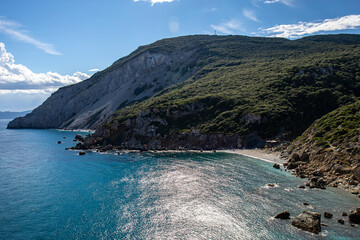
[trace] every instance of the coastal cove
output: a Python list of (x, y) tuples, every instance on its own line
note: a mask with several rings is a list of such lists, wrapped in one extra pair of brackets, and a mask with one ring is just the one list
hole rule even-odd
[[(119, 155), (88, 152), (85, 156), (79, 156), (77, 151), (66, 151), (65, 148), (74, 146), (73, 138), (80, 132), (52, 130), (10, 130), (5, 128), (9, 120), (0, 120), (0, 239), (120, 239), (124, 238), (153, 239), (330, 239), (356, 239), (360, 234), (360, 226), (351, 227), (347, 218), (341, 216), (342, 212), (348, 212), (360, 205), (360, 199), (341, 189), (329, 187), (325, 190), (315, 189), (299, 189), (305, 180), (292, 176), (289, 172), (273, 169), (272, 163), (249, 157), (223, 152), (209, 153), (123, 153)], [(275, 214), (286, 210), (290, 212), (292, 218), (306, 210), (322, 213), (326, 211), (335, 214), (332, 219), (322, 218), (322, 223), (327, 224), (319, 235), (310, 234), (291, 226), (291, 220), (272, 219)], [(345, 225), (338, 224), (337, 219), (345, 219)], [(275, 187), (268, 187), (269, 182)]]

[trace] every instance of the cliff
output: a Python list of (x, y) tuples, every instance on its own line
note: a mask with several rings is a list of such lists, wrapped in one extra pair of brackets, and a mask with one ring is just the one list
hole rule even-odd
[(144, 149), (186, 149), (247, 148), (264, 146), (267, 139), (279, 141), (292, 139), (299, 135), (317, 119), (340, 106), (354, 102), (360, 95), (360, 35), (338, 35), (314, 36), (292, 41), (286, 39), (237, 36), (209, 36), (201, 35), (164, 39), (138, 49), (128, 56), (117, 61), (107, 69), (78, 84), (62, 88), (55, 93), (38, 108), (25, 117), (16, 119), (9, 124), (8, 128), (65, 128), (69, 129), (84, 128), (96, 129), (95, 135), (87, 138), (81, 148), (95, 147)]
[(172, 70), (175, 68), (181, 68), (185, 65), (188, 66), (197, 58), (196, 47), (187, 46), (184, 48), (176, 49), (168, 51), (164, 50), (154, 51), (150, 48), (141, 47), (129, 56), (119, 60), (107, 69), (94, 75), (89, 79), (77, 84), (61, 88), (50, 96), (43, 104), (24, 117), (17, 118), (9, 123), (8, 128), (42, 128), (81, 129), (94, 129), (107, 119), (109, 116), (117, 110), (132, 103), (146, 99), (167, 87), (185, 80), (197, 70), (196, 68), (189, 68), (186, 74), (181, 74)]
[[(143, 149), (203, 149), (264, 147), (266, 140), (280, 141), (290, 140), (299, 135), (317, 119), (340, 106), (353, 102), (360, 96), (360, 69), (359, 62), (360, 56), (359, 35), (335, 35), (333, 36), (316, 36), (293, 41), (282, 39), (271, 39), (231, 36), (223, 37), (209, 36), (199, 44), (198, 57), (194, 63), (199, 70), (186, 81), (172, 86), (144, 101), (119, 109), (100, 126), (96, 129), (96, 133), (85, 141), (85, 147), (95, 147)], [(196, 40), (196, 35), (188, 39)], [(172, 39), (168, 42), (176, 41), (179, 39)]]
[(295, 171), (298, 176), (311, 179), (314, 186), (321, 184), (325, 185), (338, 186), (345, 188), (353, 188), (360, 183), (360, 100), (355, 103), (344, 106), (333, 111), (314, 122), (307, 130), (288, 147), (287, 152), (290, 157), (287, 164), (287, 168)]

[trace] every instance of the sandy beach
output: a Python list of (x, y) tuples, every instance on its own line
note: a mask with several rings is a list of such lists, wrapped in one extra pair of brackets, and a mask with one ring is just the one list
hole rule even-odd
[(265, 161), (273, 163), (283, 164), (286, 161), (280, 157), (280, 152), (267, 152), (266, 150), (262, 149), (234, 149), (232, 150), (220, 150), (217, 152), (224, 152), (228, 153), (237, 154), (254, 158)]

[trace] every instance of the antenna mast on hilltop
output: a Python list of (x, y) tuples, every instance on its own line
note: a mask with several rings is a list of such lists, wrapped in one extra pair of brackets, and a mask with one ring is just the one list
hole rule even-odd
[(217, 33), (215, 29), (214, 32), (215, 30), (215, 35), (217, 35)]

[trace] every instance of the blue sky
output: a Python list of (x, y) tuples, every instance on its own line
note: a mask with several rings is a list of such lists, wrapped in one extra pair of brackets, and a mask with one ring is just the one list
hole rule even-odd
[(0, 60), (0, 111), (32, 109), (38, 105), (60, 86), (78, 82), (87, 78), (97, 70), (104, 69), (118, 59), (130, 53), (140, 45), (148, 44), (160, 39), (184, 35), (201, 34), (231, 34), (295, 38), (316, 34), (337, 33), (360, 33), (360, 0), (354, 0), (102, 0), (64, 0), (60, 1), (38, 0), (34, 1), (24, 0), (0, 0)]

